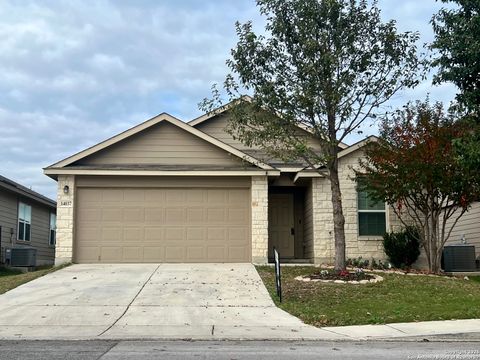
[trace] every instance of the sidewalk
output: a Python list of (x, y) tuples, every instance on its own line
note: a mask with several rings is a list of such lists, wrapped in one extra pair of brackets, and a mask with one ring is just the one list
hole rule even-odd
[(397, 323), (381, 325), (363, 325), (353, 326), (331, 327), (325, 327), (320, 329), (327, 331), (343, 336), (345, 340), (372, 340), (376, 339), (380, 340), (391, 339), (400, 340), (403, 338), (411, 338), (428, 337), (432, 336), (437, 337), (440, 335), (455, 336), (458, 341), (462, 338), (457, 335), (468, 334), (473, 334), (467, 337), (471, 340), (476, 334), (480, 340), (480, 319), (468, 319), (466, 320), (427, 321), (425, 322), (403, 323)]

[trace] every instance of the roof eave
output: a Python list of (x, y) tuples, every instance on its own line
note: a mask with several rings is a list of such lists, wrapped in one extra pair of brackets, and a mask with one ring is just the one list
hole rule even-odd
[(11, 185), (4, 183), (0, 183), (0, 188), (2, 188), (6, 190), (22, 196), (47, 206), (51, 208), (56, 208), (57, 204), (56, 202), (43, 196), (39, 196), (35, 195)]
[(245, 170), (240, 169), (238, 170), (143, 170), (121, 169), (86, 169), (64, 168), (48, 168), (44, 170), (44, 174), (55, 179), (59, 175), (82, 175), (86, 176), (91, 175), (97, 175), (130, 176), (254, 176), (262, 175), (271, 176), (280, 175), (280, 170), (272, 169), (267, 170), (263, 169)]

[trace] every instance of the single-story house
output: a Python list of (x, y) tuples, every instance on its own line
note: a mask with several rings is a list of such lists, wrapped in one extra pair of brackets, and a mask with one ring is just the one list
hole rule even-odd
[[(45, 168), (44, 173), (58, 181), (58, 207), (56, 264), (72, 261), (78, 263), (195, 262), (242, 262), (267, 263), (272, 257), (272, 250), (275, 246), (285, 261), (319, 263), (332, 263), (334, 255), (333, 229), (330, 188), (329, 180), (301, 162), (286, 163), (269, 157), (259, 148), (248, 148), (224, 130), (230, 115), (227, 107), (187, 122), (163, 113), (113, 137)], [(339, 156), (341, 184), (346, 223), (347, 257), (385, 259), (381, 241), (383, 233), (400, 225), (391, 211), (382, 204), (373, 204), (365, 193), (357, 192), (356, 182), (352, 178), (367, 139), (351, 146), (342, 145)], [(311, 137), (311, 147), (321, 149), (315, 139)]]
[(5, 264), (5, 249), (15, 247), (32, 247), (37, 249), (36, 261), (36, 265), (53, 265), (55, 256), (56, 210), (56, 202), (30, 189), (0, 175), (0, 246), (1, 252), (0, 261)]

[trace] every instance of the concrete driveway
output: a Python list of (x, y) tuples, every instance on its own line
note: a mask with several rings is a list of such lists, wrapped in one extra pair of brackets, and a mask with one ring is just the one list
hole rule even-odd
[(7, 339), (235, 339), (340, 339), (340, 335), (306, 325), (298, 319), (279, 309), (275, 306), (254, 267), (250, 264), (146, 264), (96, 265), (73, 265), (25, 284), (0, 296), (0, 339)]

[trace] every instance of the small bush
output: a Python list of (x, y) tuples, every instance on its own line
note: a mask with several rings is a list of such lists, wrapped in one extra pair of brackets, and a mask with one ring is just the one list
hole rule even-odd
[(400, 232), (393, 232), (385, 234), (383, 238), (383, 245), (385, 253), (393, 265), (398, 268), (409, 268), (417, 259), (420, 254), (420, 243), (418, 230), (414, 227), (407, 227), (406, 229)]
[(361, 258), (363, 257), (357, 257), (359, 258), (355, 258), (351, 259), (352, 258), (347, 259), (346, 264), (346, 266), (354, 267), (359, 268), (368, 268), (369, 264), (369, 260), (365, 259)]

